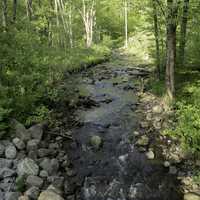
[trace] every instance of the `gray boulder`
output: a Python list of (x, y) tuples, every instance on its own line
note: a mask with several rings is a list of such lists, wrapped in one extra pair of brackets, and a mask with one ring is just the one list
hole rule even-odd
[(0, 177), (2, 178), (6, 178), (15, 176), (16, 172), (14, 170), (7, 168), (1, 168), (0, 171)]
[(184, 200), (200, 200), (200, 196), (198, 194), (192, 193), (188, 193), (184, 195)]
[(28, 176), (26, 180), (26, 184), (31, 187), (34, 186), (40, 188), (42, 187), (43, 183), (43, 179), (37, 176), (29, 175), (31, 176)]
[(39, 140), (41, 140), (43, 135), (43, 125), (42, 124), (38, 124), (36, 125), (35, 125), (28, 129), (29, 133), (30, 133), (32, 138)]
[(25, 149), (25, 143), (21, 140), (18, 138), (14, 138), (13, 141), (14, 146), (15, 145), (17, 149), (21, 150)]
[(34, 176), (38, 175), (39, 171), (39, 168), (37, 164), (33, 160), (29, 158), (26, 158), (20, 162), (17, 167), (17, 172), (19, 176), (28, 175), (36, 175)]
[(25, 192), (26, 196), (27, 196), (31, 199), (33, 200), (37, 200), (40, 192), (39, 188), (38, 188), (34, 186), (30, 188)]
[(40, 164), (40, 167), (44, 170), (48, 172), (48, 174), (54, 174), (58, 171), (59, 167), (59, 163), (57, 159), (52, 159), (50, 160), (49, 158), (45, 158)]
[(0, 156), (3, 156), (5, 151), (5, 146), (2, 144), (0, 144)]
[(31, 139), (31, 135), (30, 132), (28, 132), (24, 125), (19, 122), (16, 120), (12, 120), (12, 124), (13, 128), (15, 131), (17, 137), (24, 141), (27, 141)]
[(5, 155), (7, 159), (15, 159), (17, 154), (17, 151), (15, 147), (16, 146), (10, 145), (8, 146), (7, 146), (5, 151)]
[(0, 168), (11, 168), (11, 167), (13, 163), (13, 161), (9, 159), (0, 158)]
[(36, 151), (38, 148), (38, 146), (40, 142), (38, 139), (33, 139), (29, 141), (28, 140), (27, 146), (27, 150), (30, 151)]
[(64, 200), (61, 196), (61, 195), (57, 193), (52, 189), (47, 189), (47, 190), (41, 193), (38, 199), (39, 200)]
[(19, 196), (20, 198), (20, 193), (18, 192), (7, 192), (5, 195), (5, 200), (18, 200)]

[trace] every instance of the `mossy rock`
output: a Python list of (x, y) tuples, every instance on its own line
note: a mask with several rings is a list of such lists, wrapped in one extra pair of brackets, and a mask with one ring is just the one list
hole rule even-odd
[(90, 139), (90, 143), (95, 149), (99, 149), (102, 145), (103, 142), (101, 137), (96, 135), (94, 137), (93, 135)]

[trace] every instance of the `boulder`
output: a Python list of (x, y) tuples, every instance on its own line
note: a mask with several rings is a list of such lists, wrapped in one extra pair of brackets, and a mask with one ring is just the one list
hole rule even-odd
[(38, 148), (38, 144), (39, 146), (40, 141), (36, 139), (31, 139), (33, 140), (28, 141), (27, 146), (27, 150), (30, 151), (36, 151)]
[(7, 168), (1, 168), (0, 171), (0, 178), (6, 178), (15, 176), (16, 172), (14, 170)]
[(146, 155), (147, 159), (152, 160), (155, 158), (155, 155), (153, 151), (152, 150), (148, 150), (150, 151), (146, 152)]
[(29, 158), (26, 158), (20, 162), (17, 167), (17, 172), (19, 176), (28, 175), (36, 175), (34, 176), (38, 175), (39, 171), (39, 168), (37, 164), (33, 160)]
[(49, 158), (45, 158), (40, 164), (40, 167), (44, 170), (48, 172), (48, 174), (54, 174), (58, 171), (59, 167), (59, 163), (57, 159), (52, 159), (50, 160)]
[(48, 172), (44, 170), (42, 170), (41, 169), (40, 174), (39, 176), (43, 178), (49, 177), (48, 176)]
[(26, 196), (27, 196), (31, 199), (33, 200), (37, 200), (40, 192), (39, 188), (38, 188), (34, 186), (30, 188), (25, 192)]
[(40, 188), (42, 187), (43, 183), (43, 179), (37, 176), (31, 175), (29, 175), (26, 180), (26, 184), (30, 187), (34, 186)]
[(42, 158), (49, 156), (49, 154), (52, 152), (50, 150), (45, 148), (40, 148), (42, 149), (38, 149), (38, 155), (41, 159)]
[(39, 124), (35, 125), (28, 129), (29, 134), (30, 132), (31, 137), (40, 141), (42, 139), (43, 135), (43, 124)]
[(41, 193), (38, 199), (39, 200), (64, 200), (59, 194), (55, 193), (55, 191), (51, 189), (47, 189), (47, 190)]
[(194, 193), (188, 193), (184, 195), (184, 200), (200, 200), (200, 196)]
[(11, 168), (11, 167), (13, 163), (13, 161), (9, 159), (0, 158), (0, 168)]
[(24, 196), (20, 196), (18, 200), (30, 200), (30, 198), (26, 195), (22, 195)]
[(20, 193), (18, 192), (7, 192), (5, 195), (5, 200), (18, 200), (19, 196), (20, 198)]
[(27, 130), (24, 125), (19, 122), (16, 120), (12, 120), (12, 124), (13, 128), (15, 131), (17, 137), (24, 141), (27, 141), (31, 139), (31, 135)]
[(25, 143), (21, 140), (18, 138), (14, 138), (13, 141), (14, 146), (15, 145), (17, 149), (21, 150), (25, 149)]
[(102, 140), (100, 136), (94, 135), (96, 136), (92, 136), (90, 140), (90, 143), (95, 149), (99, 149), (102, 144)]
[(17, 154), (17, 151), (15, 147), (16, 146), (10, 145), (6, 147), (5, 151), (5, 155), (7, 159), (15, 159)]
[(5, 146), (2, 144), (0, 144), (0, 156), (3, 156), (5, 151)]

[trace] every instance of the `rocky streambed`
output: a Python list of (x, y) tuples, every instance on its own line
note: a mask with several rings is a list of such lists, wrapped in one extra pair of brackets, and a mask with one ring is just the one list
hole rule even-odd
[[(65, 117), (68, 107), (57, 105), (58, 108), (61, 107), (57, 116), (57, 121), (53, 129), (48, 128), (46, 124), (37, 124), (27, 129), (20, 123), (14, 120), (13, 125), (14, 133), (12, 139), (0, 140), (0, 199), (5, 200), (14, 200), (19, 198), (21, 200), (64, 200), (175, 200), (179, 200), (184, 199), (179, 188), (181, 180), (177, 180), (178, 174), (176, 163), (172, 162), (173, 158), (163, 160), (163, 151), (155, 145), (157, 141), (155, 136), (160, 137), (158, 133), (160, 129), (164, 126), (164, 121), (161, 116), (163, 112), (163, 107), (154, 105), (155, 99), (143, 96), (141, 99), (137, 94), (143, 90), (143, 77), (149, 76), (149, 71), (144, 68), (140, 68), (123, 63), (114, 63), (111, 62), (102, 64), (83, 72), (80, 74), (68, 75), (64, 84), (76, 88), (74, 91), (77, 93), (78, 100), (70, 102), (70, 106), (75, 108), (73, 115)], [(144, 116), (144, 107), (147, 108)]]

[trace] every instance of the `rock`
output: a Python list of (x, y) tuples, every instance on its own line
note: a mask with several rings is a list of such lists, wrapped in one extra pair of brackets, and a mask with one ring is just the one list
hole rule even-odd
[(20, 193), (18, 192), (7, 192), (5, 195), (5, 200), (18, 200), (19, 196), (20, 198)]
[(64, 177), (55, 176), (51, 176), (47, 178), (49, 179), (48, 180), (54, 187), (59, 188), (63, 188), (64, 184)]
[(66, 168), (65, 171), (66, 169), (66, 173), (68, 177), (74, 177), (76, 175), (76, 171), (74, 169), (70, 168)]
[(29, 175), (31, 176), (28, 176), (26, 180), (26, 184), (31, 187), (34, 186), (40, 188), (42, 187), (43, 183), (43, 179), (37, 176)]
[(5, 192), (11, 191), (15, 191), (15, 181), (13, 177), (9, 177), (2, 179), (0, 182), (0, 192), (1, 190)]
[(181, 181), (181, 183), (185, 186), (189, 186), (193, 184), (193, 179), (190, 177), (184, 177)]
[(53, 185), (51, 185), (46, 189), (52, 191), (59, 195), (62, 195), (62, 191), (55, 186)]
[(48, 172), (48, 174), (54, 174), (58, 171), (59, 167), (59, 163), (57, 159), (54, 159), (50, 160), (49, 158), (45, 158), (40, 164), (40, 167), (44, 170)]
[(20, 162), (17, 167), (17, 172), (19, 176), (28, 175), (38, 175), (39, 171), (39, 167), (38, 166), (32, 159), (26, 158)]
[(152, 112), (156, 114), (161, 114), (163, 112), (163, 108), (159, 105), (157, 105), (152, 108)]
[(174, 166), (170, 166), (169, 169), (169, 173), (173, 175), (177, 174), (177, 168)]
[(154, 152), (150, 150), (151, 151), (146, 152), (146, 155), (147, 159), (152, 160), (156, 157), (155, 156)]
[(64, 200), (61, 196), (53, 191), (54, 190), (48, 189), (50, 190), (47, 190), (41, 193), (38, 199), (39, 200)]
[(148, 128), (149, 127), (149, 123), (145, 121), (144, 122), (140, 122), (141, 129), (142, 128)]
[(18, 200), (30, 200), (28, 196), (26, 195), (22, 196), (20, 196)]
[(142, 136), (142, 137), (137, 140), (136, 144), (140, 146), (147, 146), (149, 143), (149, 138), (145, 135)]
[(170, 162), (169, 161), (165, 161), (164, 163), (164, 167), (168, 168), (169, 166), (170, 168)]
[(5, 146), (2, 144), (0, 144), (0, 156), (3, 156), (5, 151)]
[(96, 149), (99, 149), (102, 144), (102, 140), (101, 137), (100, 137), (96, 135), (94, 136), (92, 136), (90, 140), (90, 144)]
[(28, 129), (29, 133), (30, 133), (31, 137), (40, 141), (42, 139), (43, 135), (43, 125), (42, 124), (38, 124), (36, 125), (35, 125)]
[(21, 150), (25, 149), (25, 143), (21, 140), (18, 138), (14, 138), (13, 141), (14, 146), (15, 145), (17, 149)]
[(139, 136), (141, 134), (137, 131), (134, 131), (133, 134), (135, 136)]
[(0, 171), (0, 177), (3, 178), (13, 177), (16, 173), (14, 170), (7, 168), (1, 168)]
[(200, 200), (200, 196), (194, 193), (188, 193), (184, 195), (184, 200)]
[(48, 149), (42, 148), (38, 150), (38, 156), (41, 158), (47, 157), (50, 153), (51, 151)]
[(44, 170), (42, 170), (41, 172), (40, 170), (40, 175), (39, 176), (43, 178), (49, 177), (48, 176), (48, 172)]
[(38, 159), (37, 158), (37, 151), (36, 150), (32, 150), (28, 152), (28, 157), (34, 160)]
[(17, 154), (17, 151), (15, 147), (16, 146), (10, 145), (7, 147), (6, 146), (5, 155), (7, 159), (15, 159)]
[(16, 132), (16, 136), (22, 140), (25, 141), (27, 141), (31, 139), (31, 135), (27, 130), (24, 125), (19, 122), (16, 120), (12, 120), (12, 124), (15, 131)]
[(31, 199), (33, 200), (37, 200), (39, 195), (40, 191), (38, 187), (33, 186), (33, 187), (30, 188), (25, 192), (26, 196), (27, 196)]
[(27, 150), (30, 151), (36, 151), (38, 148), (38, 144), (39, 146), (40, 141), (36, 139), (31, 139), (33, 140), (28, 141), (27, 146)]
[(11, 167), (13, 163), (13, 161), (8, 159), (0, 158), (0, 169), (3, 168), (11, 168)]
[(160, 130), (162, 127), (162, 123), (159, 121), (155, 121), (154, 120), (153, 125), (156, 130)]

